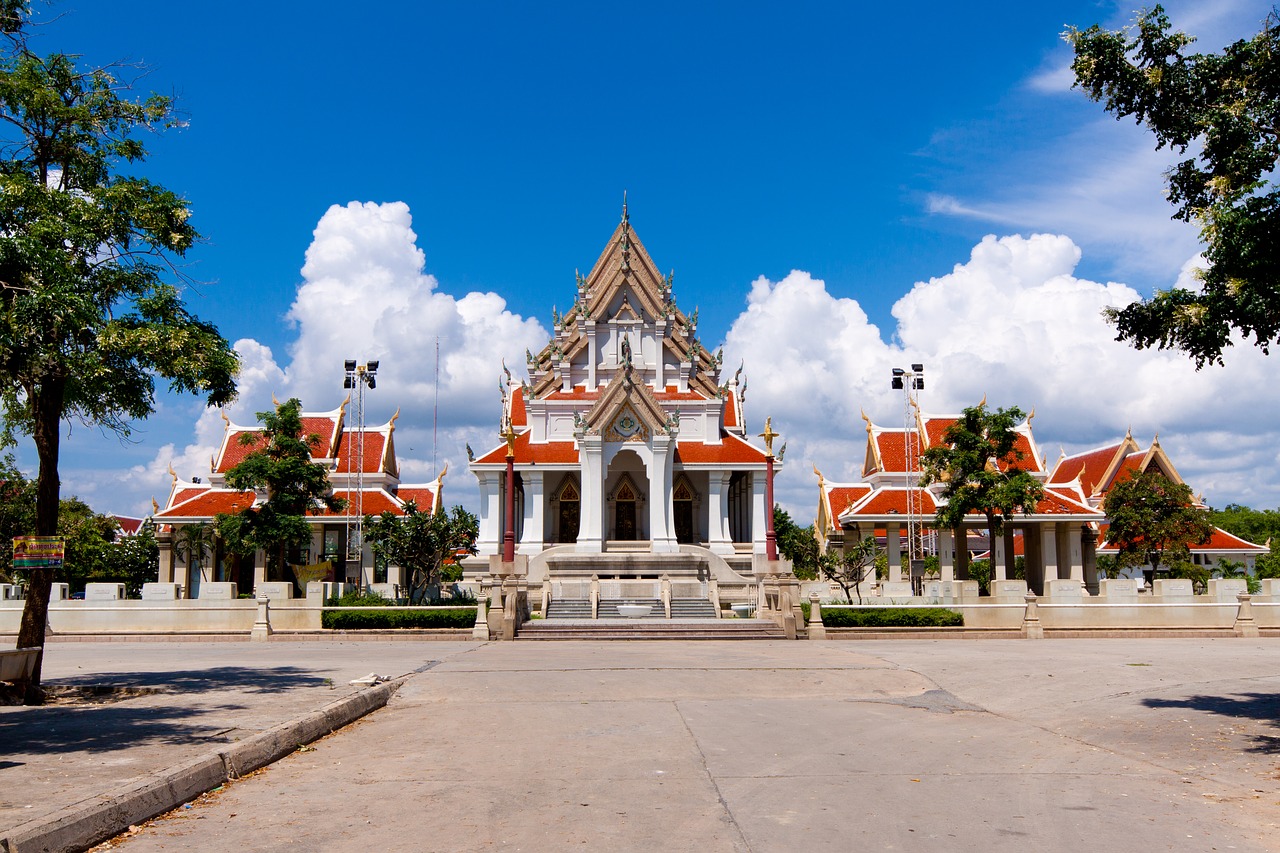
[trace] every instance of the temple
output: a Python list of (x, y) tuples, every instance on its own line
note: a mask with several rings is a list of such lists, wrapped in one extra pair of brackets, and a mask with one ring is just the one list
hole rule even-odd
[[(721, 383), (722, 355), (709, 353), (697, 339), (697, 310), (689, 316), (675, 304), (671, 274), (662, 275), (631, 227), (624, 202), (623, 217), (588, 276), (579, 275), (571, 308), (553, 314), (553, 337), (539, 353), (526, 352), (528, 380), (516, 380), (504, 364), (500, 444), (471, 459), (470, 468), (480, 483), (480, 556), (499, 555), (505, 531), (514, 533), (516, 554), (528, 564), (529, 580), (595, 574), (620, 578), (656, 578), (662, 573), (745, 581), (754, 560), (766, 552), (766, 475), (770, 454), (750, 441), (742, 412), (746, 386), (741, 369)], [(506, 488), (508, 460), (513, 470), (511, 494)]]
[[(819, 498), (815, 528), (821, 547), (841, 547), (844, 541), (873, 535), (883, 542), (888, 554), (889, 576), (876, 591), (888, 596), (919, 594), (929, 558), (936, 558), (938, 579), (944, 582), (966, 580), (972, 559), (991, 559), (993, 582), (1023, 576), (1030, 591), (1044, 595), (1051, 581), (1075, 582), (1092, 594), (1098, 593), (1097, 556), (1114, 556), (1118, 551), (1105, 543), (1106, 519), (1101, 506), (1111, 485), (1130, 471), (1156, 470), (1178, 483), (1183, 481), (1156, 439), (1144, 452), (1129, 434), (1122, 441), (1070, 456), (1063, 454), (1051, 471), (1033, 435), (1033, 414), (1017, 428), (1017, 465), (1040, 481), (1045, 493), (1037, 505), (1009, 519), (995, 542), (988, 542), (986, 517), (976, 513), (958, 530), (937, 530), (934, 521), (942, 486), (921, 487), (920, 455), (943, 439), (944, 432), (960, 415), (926, 414), (913, 404), (914, 423), (900, 428), (875, 425), (865, 414), (866, 450), (859, 482), (829, 482), (817, 468)], [(1269, 550), (1217, 529), (1209, 541), (1191, 549), (1194, 563), (1211, 566), (1221, 557), (1251, 566), (1255, 557)]]
[[(312, 531), (311, 543), (288, 553), (288, 562), (297, 566), (327, 561), (332, 565), (329, 580), (362, 584), (399, 583), (398, 567), (376, 565), (368, 546), (354, 534), (357, 519), (388, 511), (401, 516), (411, 500), (419, 511), (433, 511), (441, 504), (444, 470), (431, 484), (401, 484), (394, 443), (396, 415), (383, 425), (358, 427), (346, 424), (346, 400), (335, 410), (324, 412), (303, 412), (301, 418), (305, 435), (318, 437), (319, 452), (312, 453), (312, 461), (326, 465), (333, 494), (347, 503), (343, 512), (319, 511), (306, 517)], [(263, 444), (262, 427), (234, 425), (224, 413), (224, 435), (206, 475), (184, 480), (170, 466), (172, 485), (164, 508), (152, 516), (158, 527), (161, 547), (159, 581), (182, 584), (185, 597), (196, 598), (203, 582), (231, 582), (247, 593), (263, 581), (293, 578), (267, 578), (266, 555), (260, 550), (251, 558), (242, 558), (226, 551), (219, 540), (211, 537), (211, 552), (207, 560), (189, 559), (181, 546), (183, 526), (211, 524), (217, 515), (235, 513), (264, 500), (266, 496), (228, 487), (226, 473)]]

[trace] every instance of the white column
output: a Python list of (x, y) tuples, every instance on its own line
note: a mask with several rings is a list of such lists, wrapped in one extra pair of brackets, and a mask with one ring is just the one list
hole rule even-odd
[(1055, 526), (1055, 534), (1056, 550), (1059, 557), (1059, 571), (1066, 569), (1066, 577), (1084, 583), (1083, 562), (1081, 558), (1079, 535), (1072, 536), (1073, 526), (1064, 522), (1058, 522)]
[(902, 576), (901, 524), (886, 523), (886, 543), (888, 559), (889, 582), (901, 582)]
[(545, 524), (544, 471), (521, 471), (524, 491), (524, 505), (522, 538), (518, 544), (520, 553), (531, 554), (538, 553), (543, 549), (546, 538)]
[[(756, 554), (766, 554), (766, 542), (765, 471), (752, 472), (752, 552)], [(767, 509), (771, 512), (772, 508)]]
[(938, 530), (938, 552), (940, 571), (940, 581), (954, 581), (954, 555), (955, 547), (953, 533), (949, 530)]
[(477, 542), (478, 556), (498, 554), (501, 534), (500, 525), (502, 512), (500, 504), (501, 492), (500, 482), (505, 473), (485, 471), (478, 474), (480, 494), (480, 505), (479, 532)]
[(588, 374), (587, 379), (587, 391), (595, 391), (597, 384), (597, 370), (599, 358), (599, 351), (597, 347), (596, 324), (594, 320), (589, 320), (584, 323), (588, 342), (587, 351)]
[(1047, 589), (1047, 581), (1058, 579), (1058, 556), (1056, 544), (1056, 535), (1045, 535), (1046, 532), (1052, 532), (1044, 529), (1045, 525), (1041, 525), (1041, 551), (1043, 563), (1043, 578)]
[(673, 447), (674, 443), (669, 435), (655, 435), (651, 441), (653, 456), (649, 469), (650, 492), (649, 497), (650, 538), (652, 553), (677, 553), (679, 549), (673, 529), (672, 497)]
[(1007, 525), (999, 537), (993, 537), (989, 557), (993, 580), (1007, 580), (1005, 559), (1007, 543), (1009, 536), (1009, 529)]
[(713, 471), (709, 473), (708, 498), (708, 548), (715, 554), (730, 555), (735, 552), (729, 535), (728, 514), (728, 494), (732, 473), (728, 471)]
[(604, 497), (603, 446), (602, 438), (597, 435), (584, 435), (579, 442), (581, 473), (580, 526), (575, 550), (580, 553), (600, 553), (603, 549), (603, 539), (602, 530)]

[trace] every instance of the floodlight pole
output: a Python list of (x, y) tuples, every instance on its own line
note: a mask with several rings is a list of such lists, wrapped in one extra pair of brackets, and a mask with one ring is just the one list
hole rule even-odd
[[(348, 454), (349, 464), (348, 473), (348, 493), (351, 497), (347, 509), (347, 559), (357, 561), (358, 570), (363, 577), (363, 519), (365, 428), (365, 391), (376, 387), (376, 376), (380, 362), (372, 359), (363, 365), (349, 359), (344, 362), (344, 388), (354, 390), (356, 424), (354, 447)], [(355, 469), (355, 489), (350, 488), (351, 466)]]

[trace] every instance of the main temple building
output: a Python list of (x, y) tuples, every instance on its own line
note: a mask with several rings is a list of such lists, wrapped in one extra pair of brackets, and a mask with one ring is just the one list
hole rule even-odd
[(661, 573), (746, 580), (755, 556), (765, 553), (767, 452), (751, 442), (744, 417), (741, 369), (722, 382), (722, 355), (709, 352), (697, 338), (697, 310), (688, 315), (676, 305), (670, 274), (663, 276), (632, 228), (624, 206), (623, 217), (588, 276), (578, 275), (572, 307), (553, 316), (554, 334), (539, 353), (526, 352), (528, 379), (516, 379), (504, 365), (500, 444), (471, 459), (470, 468), (479, 481), (480, 556), (499, 554), (506, 525), (508, 456), (513, 464), (512, 522), (519, 556), (528, 560), (530, 580), (590, 573), (623, 578), (657, 577)]

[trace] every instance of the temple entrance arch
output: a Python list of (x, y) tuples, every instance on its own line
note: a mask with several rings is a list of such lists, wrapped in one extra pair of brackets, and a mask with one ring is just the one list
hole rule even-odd
[(647, 540), (649, 536), (646, 511), (647, 496), (640, 484), (647, 481), (645, 464), (637, 452), (628, 448), (619, 451), (610, 462), (607, 480), (605, 522), (607, 526), (607, 538), (616, 541), (628, 541)]
[(673, 518), (673, 526), (677, 543), (690, 544), (697, 541), (697, 513), (696, 509), (700, 496), (694, 488), (687, 475), (682, 473), (676, 480), (672, 494)]
[(552, 495), (551, 500), (553, 507), (552, 516), (554, 520), (554, 541), (561, 543), (574, 543), (577, 539), (581, 515), (580, 490), (576, 475), (566, 474)]

